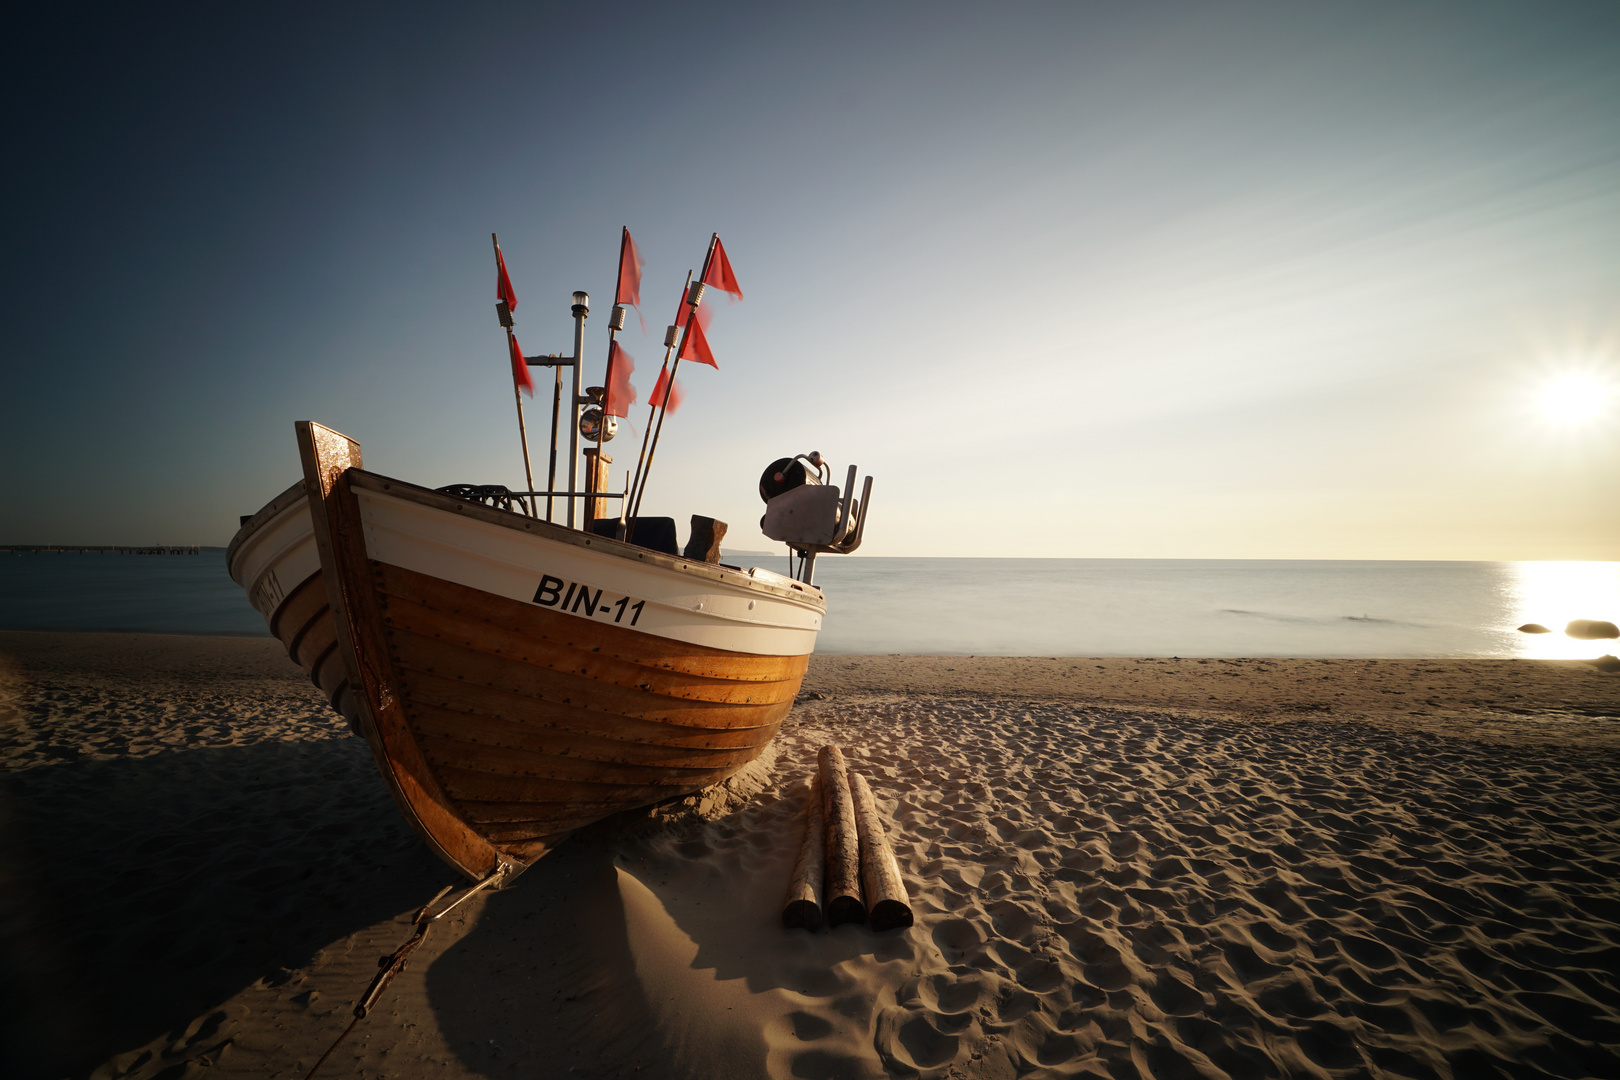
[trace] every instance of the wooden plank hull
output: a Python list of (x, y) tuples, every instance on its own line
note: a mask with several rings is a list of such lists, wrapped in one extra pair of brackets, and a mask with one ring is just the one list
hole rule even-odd
[(284, 491), (244, 523), (227, 551), (227, 565), (234, 580), (246, 591), (250, 601), (265, 619), (268, 629), (286, 648), (291, 659), (299, 665), (358, 733), (358, 709), (349, 690), (347, 673), (337, 648), (336, 625), (333, 621), (314, 536), (304, 484), (301, 480)]
[[(525, 867), (577, 828), (616, 812), (686, 795), (723, 780), (760, 755), (792, 707), (825, 606), (819, 591), (762, 571), (741, 572), (676, 559), (456, 500), (358, 470), (358, 447), (316, 425), (299, 425), (307, 472), (303, 493), (290, 489), (244, 526), (228, 554), (232, 571), (293, 657), (368, 742), (401, 809), (434, 850), (472, 879)], [(309, 547), (318, 553), (318, 567), (287, 588), (309, 563)]]

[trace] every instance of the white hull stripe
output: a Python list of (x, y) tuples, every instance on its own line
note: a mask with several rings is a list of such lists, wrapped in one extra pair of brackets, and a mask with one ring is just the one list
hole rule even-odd
[(812, 652), (824, 611), (811, 599), (792, 599), (634, 561), (601, 550), (565, 543), (442, 511), (378, 492), (356, 489), (369, 558), (590, 621), (625, 626), (663, 638), (737, 652), (764, 655), (803, 655)]
[[(742, 653), (762, 655), (802, 655), (812, 652), (825, 605), (816, 589), (801, 598), (692, 575), (669, 568), (455, 514), (384, 493), (356, 487), (369, 558), (586, 620), (622, 626), (668, 639)], [(231, 553), (230, 572), (269, 625), (288, 594), (320, 569), (308, 502), (299, 498), (243, 538)], [(779, 585), (791, 584), (763, 570), (754, 572)]]

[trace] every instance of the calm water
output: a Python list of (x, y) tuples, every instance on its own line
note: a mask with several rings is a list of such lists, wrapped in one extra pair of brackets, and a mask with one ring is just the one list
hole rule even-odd
[[(1210, 560), (1028, 560), (828, 558), (817, 565), (817, 583), (829, 593), (829, 614), (818, 652), (1046, 655), (1390, 657), (1593, 657), (1617, 650), (1617, 643), (1570, 640), (1560, 631), (1574, 617), (1620, 621), (1620, 562), (1515, 563)], [(1532, 621), (1559, 631), (1531, 637), (1514, 629)]]
[[(817, 650), (825, 653), (1375, 657), (1591, 657), (1620, 650), (1620, 642), (1570, 640), (1560, 630), (1574, 617), (1620, 621), (1620, 562), (1418, 562), (825, 558), (818, 565), (817, 581), (829, 594), (830, 613)], [(0, 628), (264, 635), (264, 623), (229, 578), (221, 549), (193, 556), (0, 553)], [(1514, 630), (1528, 621), (1554, 628), (1553, 634), (1530, 636)], [(753, 560), (781, 572), (786, 558)]]
[(244, 592), (228, 576), (223, 549), (203, 549), (199, 555), (142, 555), (0, 552), (0, 629), (95, 630), (192, 634), (269, 636), (262, 617), (249, 605)]

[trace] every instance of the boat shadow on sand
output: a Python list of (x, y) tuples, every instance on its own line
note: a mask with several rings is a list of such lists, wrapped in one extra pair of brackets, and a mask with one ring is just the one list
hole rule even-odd
[(86, 1075), (106, 1062), (105, 1075), (152, 1075), (230, 1038), (209, 1012), (249, 987), (275, 987), (333, 942), (392, 917), (455, 879), (400, 819), (362, 742), (336, 738), (172, 751), (106, 760), (68, 760), (15, 772), (0, 783), (0, 1016), (0, 1072), (17, 1077)]
[(803, 826), (801, 786), (780, 797), (773, 791), (756, 797), (743, 809), (715, 821), (648, 830), (630, 813), (579, 834), (486, 903), (475, 931), (461, 937), (434, 962), (426, 977), (432, 1009), (443, 1036), (469, 1069), (486, 1076), (518, 1075), (541, 1059), (562, 1076), (569, 1068), (639, 1076), (832, 1076), (872, 1064), (872, 1043), (864, 1019), (873, 1006), (863, 973), (884, 964), (902, 966), (918, 947), (918, 929), (876, 935), (855, 924), (813, 934), (782, 928), (779, 916)]
[[(15, 1077), (167, 1077), (218, 1064), (261, 1075), (301, 1076), (342, 1028), (380, 957), (404, 940), (415, 908), (459, 877), (435, 858), (402, 820), (359, 739), (336, 737), (40, 765), (8, 776), (0, 788), (0, 971), (4, 978), (0, 1071)], [(785, 1066), (818, 1076), (871, 1055), (870, 1037), (826, 1016), (861, 980), (839, 966), (867, 969), (912, 955), (914, 931), (876, 935), (857, 925), (812, 935), (780, 928), (779, 911), (802, 826), (802, 790), (783, 798), (770, 790), (722, 820), (662, 827), (632, 811), (587, 829), (436, 934), (375, 1012), (327, 1065), (335, 1072), (450, 1055), (474, 1075), (531, 1074), (534, 1064), (641, 1067), (638, 1075), (762, 1075)]]

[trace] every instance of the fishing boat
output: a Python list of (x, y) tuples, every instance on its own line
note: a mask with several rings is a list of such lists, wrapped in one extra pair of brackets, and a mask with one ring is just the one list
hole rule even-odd
[[(577, 468), (567, 469), (567, 488), (516, 492), (485, 486), (430, 489), (364, 469), (358, 442), (315, 422), (294, 425), (304, 477), (243, 522), (226, 555), (231, 573), (289, 653), (367, 744), (400, 810), (433, 851), (475, 883), (520, 873), (575, 830), (615, 813), (689, 795), (730, 777), (762, 753), (792, 708), (828, 604), (812, 578), (816, 554), (853, 552), (863, 537), (872, 478), (854, 499), (855, 468), (840, 492), (815, 454), (772, 462), (761, 482), (767, 535), (785, 541), (797, 559), (787, 574), (720, 563), (718, 546), (697, 536), (681, 551), (666, 540), (671, 528), (638, 527), (625, 492), (617, 516), (598, 515), (608, 498), (598, 476), (580, 486)], [(580, 430), (581, 406), (602, 397), (574, 393), (575, 406), (553, 415), (552, 442)], [(566, 523), (540, 514), (541, 497), (568, 503)], [(574, 380), (578, 382), (581, 333), (576, 333)]]

